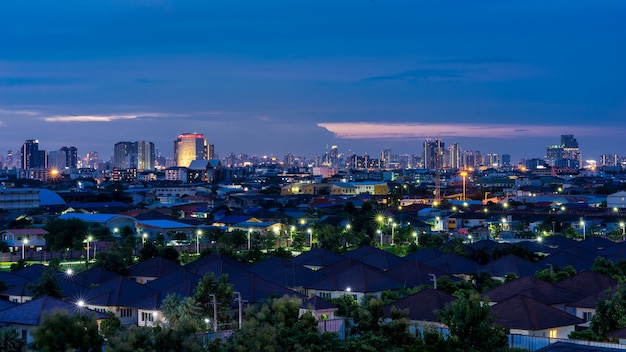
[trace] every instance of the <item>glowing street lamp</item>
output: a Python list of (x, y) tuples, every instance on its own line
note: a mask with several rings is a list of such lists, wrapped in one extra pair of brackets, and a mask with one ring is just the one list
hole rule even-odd
[(145, 247), (145, 243), (148, 236), (147, 232), (146, 234), (145, 232), (142, 236), (142, 247)]
[(87, 267), (90, 259), (90, 250), (89, 245), (92, 240), (92, 236), (88, 236), (86, 239), (86, 245), (87, 243), (86, 250), (86, 265)]
[(311, 228), (309, 228), (308, 227), (307, 232), (309, 235), (309, 245), (311, 249), (312, 247), (312, 232), (313, 232)]
[(247, 244), (247, 249), (250, 250), (251, 248), (251, 236), (252, 228), (250, 228), (248, 229)]
[(25, 258), (25, 245), (30, 241), (26, 238), (24, 238), (22, 242), (22, 260), (26, 259)]
[(582, 225), (583, 231), (583, 240), (586, 239), (586, 230), (585, 221), (581, 219), (580, 222), (581, 227)]
[(468, 174), (466, 171), (461, 171), (460, 175), (462, 178), (462, 200), (466, 200), (466, 178)]
[(378, 228), (377, 232), (380, 238), (380, 245), (382, 249), (383, 246), (383, 235), (381, 230), (379, 229)]
[(412, 234), (412, 235), (414, 238), (414, 242), (417, 246), (419, 243), (418, 235), (416, 231), (415, 230)]
[(391, 230), (392, 228), (391, 244), (393, 245), (395, 244), (394, 239), (394, 233), (395, 227), (398, 225), (395, 223), (396, 222), (392, 223)]
[(196, 233), (196, 251), (198, 256), (200, 254), (199, 247), (199, 239), (202, 234), (202, 231), (200, 230), (199, 229)]

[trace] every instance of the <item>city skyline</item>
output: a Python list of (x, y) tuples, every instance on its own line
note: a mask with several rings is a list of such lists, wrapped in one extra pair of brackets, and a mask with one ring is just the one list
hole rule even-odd
[(531, 1), (515, 3), (453, 1), (445, 4), (416, 1), (307, 1), (297, 4), (285, 1), (222, 3), (190, 1), (183, 4), (160, 0), (95, 4), (73, 1), (52, 4), (44, 1), (28, 1), (5, 4), (0, 14), (3, 50), (0, 59), (0, 152), (17, 151), (26, 139), (39, 139), (42, 149), (55, 150), (66, 145), (76, 146), (81, 157), (92, 150), (108, 161), (117, 141), (151, 140), (164, 156), (173, 157), (172, 143), (180, 132), (202, 133), (222, 158), (231, 152), (281, 156), (287, 153), (310, 156), (326, 152), (326, 146), (337, 145), (342, 153), (378, 155), (389, 147), (394, 154), (421, 154), (424, 138), (441, 139), (448, 145), (458, 143), (462, 149), (511, 155), (511, 162), (545, 156), (545, 146), (556, 144), (563, 133), (577, 136), (584, 159), (598, 159), (602, 153), (626, 154), (621, 138), (626, 131), (626, 74), (621, 64), (626, 61), (626, 48), (618, 44), (626, 39), (626, 4), (615, 0), (592, 4), (585, 1)]

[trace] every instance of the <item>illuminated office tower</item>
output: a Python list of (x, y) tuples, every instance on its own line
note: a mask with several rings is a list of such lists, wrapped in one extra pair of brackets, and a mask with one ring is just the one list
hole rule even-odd
[(184, 133), (179, 135), (176, 141), (174, 141), (174, 157), (176, 161), (176, 166), (181, 167), (189, 167), (193, 160), (207, 160), (209, 155), (208, 144), (203, 134), (195, 133)]

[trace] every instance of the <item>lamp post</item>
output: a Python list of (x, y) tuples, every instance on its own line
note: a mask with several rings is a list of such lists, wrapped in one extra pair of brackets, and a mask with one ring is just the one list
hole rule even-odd
[(468, 174), (466, 171), (461, 171), (460, 176), (461, 174), (462, 180), (462, 200), (466, 201), (466, 178)]
[(87, 245), (86, 248), (86, 267), (88, 267), (88, 265), (90, 258), (90, 250), (89, 245), (92, 238), (91, 236), (88, 236), (86, 240)]
[(196, 251), (198, 256), (200, 254), (199, 247), (199, 239), (202, 234), (202, 232), (201, 230), (197, 230), (196, 235)]
[(380, 238), (380, 246), (382, 249), (383, 245), (383, 235), (381, 230), (379, 229), (378, 228), (377, 232)]
[(23, 238), (22, 243), (22, 260), (26, 259), (25, 258), (25, 246), (28, 242), (28, 239), (27, 238)]
[(395, 227), (398, 225), (395, 223), (396, 222), (392, 223), (391, 228), (392, 230), (391, 243), (392, 247), (395, 243), (394, 240), (394, 233)]
[(625, 226), (626, 225), (623, 221), (619, 223), (620, 226), (622, 230), (623, 241), (626, 241)]
[(293, 232), (294, 232), (296, 228), (293, 224), (291, 227), (290, 225), (290, 247), (294, 246), (293, 245)]
[(146, 233), (145, 232), (142, 236), (142, 247), (145, 247), (146, 237), (147, 239), (148, 234)]
[(416, 231), (415, 230), (412, 234), (412, 235), (414, 238), (414, 243), (417, 245), (419, 245), (419, 240), (418, 235)]
[(580, 221), (580, 225), (582, 226), (583, 230), (583, 240), (587, 239), (586, 238), (586, 229), (585, 222), (582, 218)]
[(308, 227), (307, 232), (309, 236), (309, 245), (312, 250), (312, 230), (313, 229), (309, 228)]
[(252, 229), (250, 228), (248, 229), (247, 244), (247, 249), (250, 250), (251, 248), (251, 235)]

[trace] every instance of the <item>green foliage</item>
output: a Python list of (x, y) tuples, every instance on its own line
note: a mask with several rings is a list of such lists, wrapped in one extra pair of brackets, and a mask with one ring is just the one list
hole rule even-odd
[(259, 306), (248, 309), (246, 315), (242, 329), (234, 333), (231, 339), (229, 350), (234, 351), (328, 351), (336, 350), (339, 340), (335, 334), (320, 334), (317, 329), (317, 322), (310, 313), (299, 315), (299, 300), (284, 297), (271, 299), (263, 303)]
[(46, 237), (46, 243), (49, 248), (54, 251), (64, 250), (68, 248), (78, 250), (82, 250), (84, 245), (83, 242), (87, 236), (89, 227), (87, 223), (79, 219), (74, 218), (66, 219), (60, 219), (56, 218), (48, 222), (45, 229), (50, 233)]
[(27, 266), (27, 261), (24, 259), (19, 259), (16, 263), (12, 263), (10, 266), (10, 271), (13, 272), (19, 271)]
[(598, 340), (606, 340), (608, 332), (621, 328), (626, 327), (626, 285), (622, 282), (618, 286), (613, 296), (609, 298), (599, 300), (596, 308), (596, 312), (592, 319), (590, 326), (590, 330), (597, 336)]
[(117, 243), (114, 247), (107, 251), (99, 251), (96, 256), (95, 266), (100, 267), (113, 272), (117, 273), (121, 275), (125, 275), (127, 271), (129, 266), (133, 264), (133, 257), (132, 252), (128, 252), (127, 248), (118, 244)]
[(602, 256), (598, 256), (594, 261), (594, 263), (591, 268), (591, 270), (617, 279), (624, 277), (624, 273), (622, 269), (617, 265), (613, 263), (610, 259), (606, 259)]
[(192, 321), (200, 322), (202, 315), (202, 309), (194, 297), (182, 297), (176, 294), (168, 294), (161, 304), (161, 310), (168, 324), (172, 327), (178, 326), (179, 322)]
[(173, 351), (180, 352), (197, 352), (206, 351), (199, 338), (198, 333), (200, 330), (196, 322), (188, 320), (183, 320), (177, 324), (175, 328), (155, 327), (143, 327), (131, 326), (128, 330), (122, 329), (108, 339), (109, 347), (107, 350), (118, 352), (169, 352)]
[(50, 315), (44, 316), (41, 325), (34, 330), (34, 344), (37, 349), (42, 352), (71, 351), (93, 351), (100, 350), (103, 344), (104, 338), (99, 334), (97, 322), (94, 316), (89, 316), (84, 314), (74, 315), (70, 315), (65, 311), (56, 311)]
[(23, 340), (20, 337), (17, 331), (10, 327), (0, 327), (0, 351), (7, 352), (20, 352), (23, 350), (24, 344)]
[(558, 265), (554, 265), (550, 268), (540, 270), (535, 273), (535, 277), (542, 280), (554, 283), (576, 275), (576, 271), (573, 266), (569, 265), (561, 269)]
[(452, 338), (456, 339), (463, 346), (466, 351), (498, 351), (507, 347), (508, 343), (507, 338), (508, 330), (493, 323), (493, 318), (488, 300), (481, 300), (478, 295), (474, 295), (467, 298), (461, 297), (447, 308), (439, 313), (441, 322), (447, 325)]
[(217, 304), (218, 318), (218, 322), (221, 324), (226, 324), (231, 323), (233, 319), (230, 312), (235, 294), (234, 293), (232, 286), (228, 281), (228, 275), (224, 274), (217, 278), (216, 279), (212, 272), (209, 272), (202, 277), (196, 288), (195, 295), (195, 299), (201, 309), (201, 312), (204, 316), (213, 317), (214, 312), (212, 302), (211, 294), (215, 295)]
[(503, 284), (501, 281), (492, 278), (487, 272), (482, 272), (478, 274), (474, 273), (472, 275), (472, 283), (474, 287), (478, 292), (482, 293), (490, 290)]
[(46, 295), (57, 298), (62, 298), (63, 293), (60, 287), (57, 282), (56, 274), (56, 270), (48, 267), (43, 272), (40, 278), (37, 282), (27, 284), (26, 289), (33, 294), (33, 298), (38, 298)]

